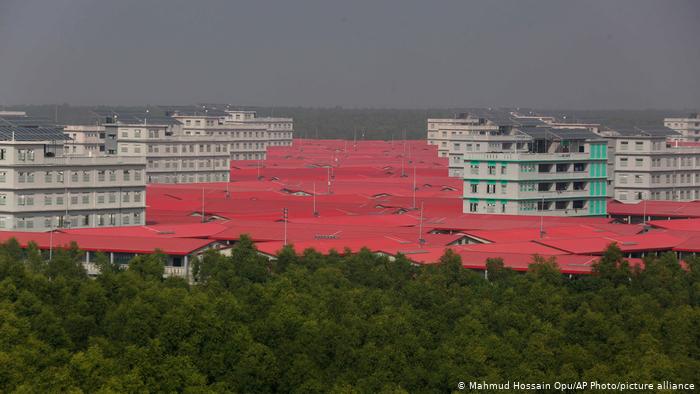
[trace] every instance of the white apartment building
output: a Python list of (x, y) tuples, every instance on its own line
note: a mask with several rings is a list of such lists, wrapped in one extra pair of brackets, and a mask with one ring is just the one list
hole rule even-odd
[(438, 146), (438, 157), (449, 157), (449, 175), (455, 177), (463, 177), (464, 155), (468, 153), (486, 152), (490, 150), (489, 143), (506, 143), (507, 150), (523, 150), (525, 145), (530, 139), (526, 136), (513, 136), (506, 132), (513, 126), (512, 122), (500, 122), (485, 117), (473, 116), (463, 114), (453, 119), (441, 119), (433, 118), (427, 120), (427, 132), (428, 144)]
[[(469, 213), (558, 216), (604, 216), (606, 212), (607, 184), (607, 141), (588, 130), (560, 130), (545, 127), (524, 127), (512, 129), (497, 137), (480, 143), (488, 146), (489, 151), (464, 152), (463, 175), (464, 182), (463, 195), (464, 204), (462, 212)], [(522, 143), (523, 149), (517, 148)], [(529, 141), (524, 143), (522, 137)]]
[(66, 141), (65, 148), (65, 154), (72, 155), (97, 156), (104, 154), (105, 150), (105, 127), (98, 125), (93, 126), (77, 125), (69, 125), (64, 128), (64, 133), (71, 139)]
[(664, 126), (680, 133), (680, 136), (674, 138), (676, 139), (694, 142), (700, 142), (700, 113), (694, 113), (685, 118), (664, 118)]
[(455, 177), (463, 177), (463, 164), (465, 155), (480, 152), (493, 152), (501, 150), (508, 152), (513, 152), (527, 150), (527, 145), (531, 140), (529, 135), (513, 131), (520, 127), (547, 127), (553, 130), (585, 130), (597, 134), (601, 128), (599, 124), (589, 123), (571, 123), (557, 121), (553, 116), (527, 115), (521, 115), (515, 112), (500, 110), (458, 114), (454, 119), (439, 119), (435, 118), (427, 120), (427, 134), (428, 144), (438, 145), (438, 156), (443, 157), (449, 157), (449, 175)]
[(56, 128), (0, 127), (0, 229), (27, 231), (44, 231), (57, 228), (141, 225), (145, 223), (145, 160), (140, 157), (91, 157), (65, 154), (64, 145), (67, 139), (62, 130)]
[(221, 136), (231, 141), (228, 148), (231, 160), (260, 160), (265, 159), (267, 146), (291, 146), (293, 135), (293, 118), (258, 117), (255, 111), (231, 111), (227, 110), (217, 116), (206, 114), (188, 114), (177, 112), (172, 116), (183, 125), (183, 135)]
[(700, 147), (696, 144), (676, 141), (679, 135), (662, 130), (652, 131), (638, 131), (630, 133), (621, 133), (611, 138), (615, 145), (615, 171), (614, 198), (621, 202), (628, 203), (634, 203), (643, 200), (662, 200), (685, 201), (700, 200)]
[[(147, 117), (147, 113), (139, 114), (112, 114), (108, 116), (98, 142), (99, 149), (108, 155), (129, 156), (143, 156), (147, 159), (147, 183), (172, 183), (221, 182), (228, 181), (230, 172), (230, 160), (263, 160), (268, 146), (291, 146), (293, 134), (293, 120), (289, 118), (257, 117), (254, 111), (232, 111), (218, 112), (200, 111), (189, 113), (178, 111), (167, 117)], [(75, 128), (71, 128), (68, 135), (75, 134)]]

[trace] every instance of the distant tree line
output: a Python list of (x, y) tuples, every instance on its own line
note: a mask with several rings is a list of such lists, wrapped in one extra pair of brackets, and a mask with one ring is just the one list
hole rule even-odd
[(543, 382), (587, 380), (656, 382), (666, 380), (697, 384), (700, 354), (700, 259), (692, 258), (683, 267), (672, 254), (645, 259), (646, 269), (630, 268), (615, 245), (610, 247), (595, 268), (594, 275), (570, 279), (559, 272), (554, 260), (535, 256), (528, 272), (522, 275), (505, 268), (500, 258), (487, 261), (488, 275), (462, 268), (459, 256), (448, 251), (435, 266), (415, 266), (402, 256), (393, 260), (368, 252), (322, 255), (310, 249), (299, 253), (286, 246), (273, 261), (259, 255), (250, 239), (244, 236), (227, 257), (211, 250), (194, 267), (195, 284), (176, 278), (163, 278), (164, 255), (136, 256), (125, 270), (111, 264), (104, 255), (97, 258), (102, 273), (91, 280), (81, 266), (82, 254), (77, 247), (54, 251), (51, 261), (33, 245), (24, 251), (14, 239), (0, 246), (0, 392), (37, 393), (41, 392), (106, 393), (145, 392), (226, 393), (230, 392), (359, 393), (447, 392), (456, 389), (458, 381), (506, 381)]
[[(293, 117), (295, 121), (295, 137), (312, 138), (385, 140), (398, 139), (426, 139), (427, 118), (438, 117), (451, 118), (460, 113), (470, 111), (462, 108), (408, 109), (387, 109), (331, 107), (319, 108), (297, 107), (267, 107), (233, 106), (233, 108), (259, 111), (260, 116), (274, 116)], [(663, 117), (687, 115), (688, 111), (666, 110), (569, 110), (565, 111), (533, 110), (538, 113), (556, 116), (561, 119), (565, 116), (567, 121), (600, 123), (611, 128), (654, 127), (663, 126)], [(56, 121), (61, 124), (94, 124), (101, 120), (95, 113), (112, 110), (132, 112), (145, 111), (145, 107), (137, 107), (73, 106), (65, 104), (53, 105), (14, 106), (12, 109), (24, 110), (34, 116)], [(164, 116), (169, 107), (149, 106), (150, 116)], [(220, 105), (216, 108), (226, 108)]]

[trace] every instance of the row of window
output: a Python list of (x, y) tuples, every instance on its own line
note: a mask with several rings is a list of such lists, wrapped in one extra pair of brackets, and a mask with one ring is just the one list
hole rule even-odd
[[(117, 203), (118, 192), (98, 192), (96, 193), (69, 193), (71, 205), (86, 204), (90, 204), (93, 194), (95, 195), (96, 204)], [(50, 206), (54, 205), (59, 206), (64, 206), (64, 194), (51, 193), (47, 193), (43, 195), (43, 202), (44, 206)], [(41, 198), (42, 194), (17, 194), (17, 206), (33, 206), (35, 203), (35, 198)], [(125, 203), (142, 201), (142, 192), (135, 192), (123, 191), (121, 194), (121, 201)], [(7, 193), (0, 193), (0, 205), (7, 205)]]
[(178, 169), (203, 169), (224, 168), (228, 168), (228, 160), (223, 159), (219, 160), (214, 160), (208, 159), (210, 160), (148, 160), (147, 164), (147, 168), (164, 168), (177, 170)]
[[(95, 179), (99, 182), (105, 182), (108, 178), (111, 183), (117, 180), (117, 172), (121, 172), (123, 181), (137, 181), (141, 181), (143, 176), (143, 170), (98, 170), (96, 171), (67, 171), (70, 175), (70, 182), (90, 182), (93, 178), (93, 172), (95, 172)], [(43, 175), (44, 183), (53, 183), (54, 181), (58, 183), (65, 183), (65, 171), (42, 171)], [(35, 172), (29, 171), (17, 171), (17, 183), (35, 183)], [(0, 183), (7, 182), (7, 171), (0, 171)]]
[[(700, 184), (700, 173), (681, 173), (679, 174), (666, 174), (662, 176), (661, 174), (651, 174), (651, 184)], [(644, 174), (620, 174), (617, 175), (620, 184), (627, 184), (631, 178), (635, 184), (639, 184), (644, 182), (645, 176)]]
[[(115, 213), (110, 213), (106, 214), (94, 214), (93, 224), (90, 215), (64, 216), (30, 217), (16, 217), (14, 226), (18, 229), (32, 229), (36, 228), (42, 224), (44, 228), (88, 227), (91, 226), (115, 226), (119, 225), (142, 224), (142, 213), (137, 213), (120, 215)], [(10, 218), (4, 216), (0, 216), (0, 228), (11, 228), (12, 224)], [(121, 222), (119, 220), (121, 215)]]
[(164, 175), (165, 174), (155, 175), (150, 175), (148, 181), (150, 183), (166, 183), (170, 184), (175, 183), (215, 182), (228, 181), (228, 173), (207, 173), (205, 174), (200, 174), (196, 175), (192, 174)]
[[(548, 211), (553, 209), (556, 210), (572, 210), (576, 211), (585, 208), (586, 204), (585, 200), (560, 200), (556, 201), (536, 201), (538, 202), (530, 201), (517, 202), (519, 211)], [(505, 201), (495, 202), (497, 201), (487, 201), (481, 205), (483, 211), (487, 213), (495, 213), (500, 210), (501, 213), (506, 213), (509, 202)], [(479, 212), (480, 203), (476, 202), (470, 202), (468, 206), (468, 211), (474, 213)]]
[[(485, 190), (486, 194), (495, 194), (496, 192), (496, 184), (484, 184), (485, 186)], [(477, 183), (473, 183), (471, 184), (470, 185), (470, 189), (469, 189), (472, 194), (478, 194), (480, 189), (481, 184)], [(507, 184), (503, 183), (502, 183), (500, 187), (500, 193), (502, 194), (506, 194), (507, 192)]]
[(621, 201), (632, 200), (642, 200), (648, 198), (652, 200), (683, 200), (700, 199), (700, 190), (696, 189), (697, 190), (679, 190), (675, 191), (671, 190), (661, 191), (651, 191), (647, 196), (645, 193), (636, 191), (634, 192), (621, 191), (617, 193), (617, 199)]
[[(142, 134), (142, 129), (132, 129), (134, 130), (126, 129), (121, 129), (121, 138), (139, 138), (147, 134)], [(159, 129), (148, 129), (147, 132), (148, 138), (160, 138), (161, 134)]]
[[(634, 150), (637, 151), (642, 151), (644, 148), (644, 142), (642, 141), (634, 141)], [(620, 141), (620, 150), (622, 151), (626, 151), (630, 150), (629, 147), (630, 146), (629, 141)], [(661, 148), (661, 143), (659, 142), (654, 142), (654, 150), (660, 150)]]
[[(694, 157), (682, 157), (676, 158), (668, 157), (663, 160), (660, 158), (651, 158), (651, 163), (652, 167), (656, 168), (661, 167), (665, 161), (666, 167), (675, 167), (679, 165), (686, 168), (694, 166), (700, 167), (700, 156)], [(618, 162), (620, 167), (628, 167), (630, 160), (628, 157), (620, 157)], [(635, 167), (642, 167), (647, 159), (643, 158), (635, 158), (634, 161)]]

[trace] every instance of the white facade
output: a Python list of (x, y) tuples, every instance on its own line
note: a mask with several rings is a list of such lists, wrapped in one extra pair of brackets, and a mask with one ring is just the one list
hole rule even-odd
[(506, 152), (469, 154), (464, 163), (463, 213), (527, 215), (565, 216), (601, 216), (606, 214), (607, 182), (607, 148), (603, 140), (582, 144), (583, 149), (572, 152), (533, 153), (529, 152), (515, 153)]
[(171, 118), (139, 122), (126, 122), (116, 118), (104, 125), (105, 132), (100, 143), (104, 145), (103, 152), (108, 155), (146, 157), (147, 183), (155, 183), (228, 182), (230, 171), (230, 160), (263, 160), (268, 146), (291, 146), (293, 134), (293, 120), (289, 118), (256, 117), (255, 111), (226, 111), (225, 115), (174, 114)]
[(65, 148), (65, 154), (72, 155), (98, 156), (104, 154), (105, 148), (104, 144), (105, 134), (105, 130), (104, 126), (83, 126), (71, 125), (64, 128), (64, 133), (72, 140), (66, 141)]
[(539, 125), (561, 130), (587, 130), (597, 134), (600, 129), (600, 124), (558, 122), (554, 117), (533, 115), (525, 116), (513, 112), (509, 113), (500, 112), (496, 118), (484, 116), (462, 114), (454, 119), (445, 119), (433, 118), (427, 120), (427, 136), (428, 144), (437, 145), (439, 157), (449, 157), (449, 176), (458, 177), (463, 176), (463, 161), (466, 156), (473, 153), (500, 152), (521, 152), (527, 150), (527, 142), (532, 141), (530, 137), (509, 131), (523, 125)]
[[(63, 141), (24, 141), (6, 140), (0, 142), (0, 229), (32, 231), (44, 231), (57, 228), (133, 225), (145, 224), (145, 160), (140, 158), (68, 156), (63, 154)], [(17, 134), (24, 131), (17, 129)]]
[(508, 143), (515, 143), (514, 149), (524, 150), (524, 144), (529, 140), (527, 137), (499, 136), (499, 125), (487, 119), (467, 117), (452, 119), (427, 119), (427, 130), (428, 145), (438, 145), (438, 157), (449, 157), (449, 175), (455, 177), (462, 177), (463, 171), (464, 153), (489, 152), (489, 142), (506, 139)]
[(183, 135), (181, 125), (118, 124), (116, 125), (106, 125), (108, 138), (116, 134), (116, 155), (124, 157), (145, 157), (146, 161), (147, 183), (153, 183), (228, 182), (229, 166), (228, 139), (221, 136), (199, 135)]
[(224, 116), (176, 115), (172, 116), (183, 125), (183, 135), (217, 136), (226, 139), (230, 142), (229, 148), (230, 158), (234, 160), (263, 160), (266, 156), (267, 146), (291, 146), (293, 135), (293, 118), (258, 117), (254, 111), (226, 111)]
[(694, 142), (700, 142), (700, 114), (692, 114), (685, 118), (664, 118), (664, 126), (681, 133), (681, 137), (677, 139)]
[(700, 200), (700, 147), (686, 147), (681, 144), (671, 142), (667, 142), (666, 136), (621, 136), (615, 138), (615, 192), (614, 198), (623, 203), (633, 203), (643, 200), (662, 200), (685, 201)]

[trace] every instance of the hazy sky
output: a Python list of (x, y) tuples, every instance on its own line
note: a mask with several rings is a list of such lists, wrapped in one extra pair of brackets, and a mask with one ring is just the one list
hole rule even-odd
[(464, 107), (509, 106), (584, 109), (700, 108), (700, 1), (653, 1), (631, 0), (576, 1), (356, 0), (337, 1), (131, 0), (0, 0), (0, 104), (43, 103), (100, 104), (182, 104), (216, 102), (242, 105), (392, 107)]

